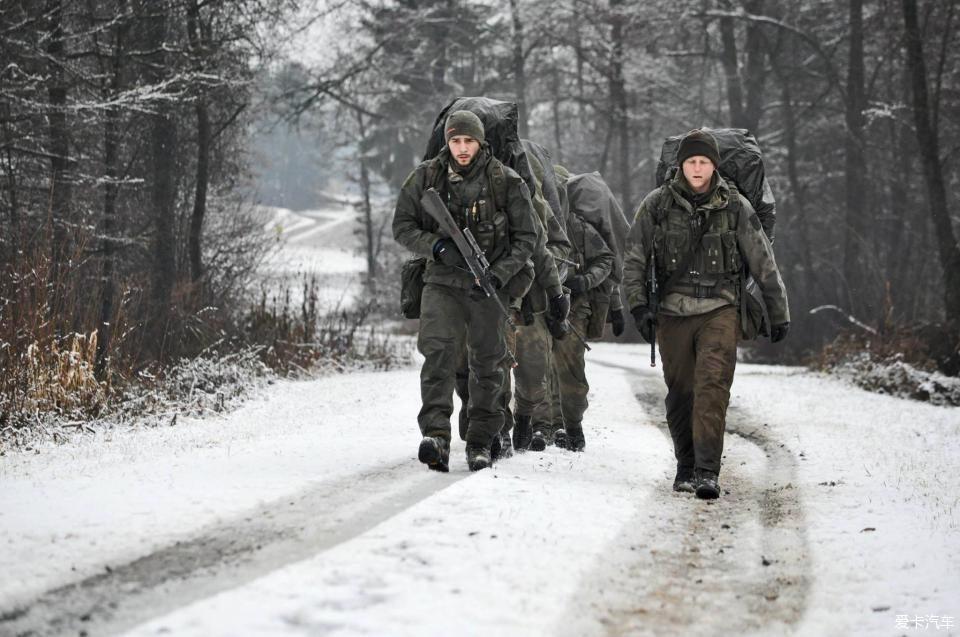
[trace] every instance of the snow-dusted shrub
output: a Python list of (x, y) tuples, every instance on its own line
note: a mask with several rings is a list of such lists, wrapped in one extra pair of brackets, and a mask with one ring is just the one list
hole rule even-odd
[(813, 363), (814, 367), (845, 378), (859, 386), (872, 391), (944, 405), (960, 406), (960, 377), (943, 372), (953, 370), (957, 353), (956, 335), (945, 326), (927, 325), (922, 327), (893, 329), (888, 326), (884, 331), (876, 333), (844, 333), (824, 349)]
[(849, 359), (830, 368), (830, 372), (847, 379), (862, 388), (881, 393), (924, 401), (937, 405), (960, 406), (960, 378), (946, 376), (938, 372), (932, 372), (919, 369), (904, 361), (902, 354), (897, 354), (888, 359), (878, 360), (868, 352), (860, 352)]

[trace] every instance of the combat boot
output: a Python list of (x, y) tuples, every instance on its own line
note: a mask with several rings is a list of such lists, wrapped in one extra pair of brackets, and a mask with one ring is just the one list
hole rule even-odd
[(490, 467), (492, 464), (492, 460), (490, 450), (486, 447), (467, 444), (466, 449), (466, 456), (468, 467), (471, 471), (476, 471)]
[(575, 452), (582, 452), (585, 448), (585, 437), (581, 423), (570, 423), (565, 426), (566, 435), (565, 448)]
[(533, 432), (530, 445), (530, 450), (538, 452), (544, 451), (547, 445), (546, 438), (543, 432), (539, 429)]
[(693, 467), (678, 466), (673, 484), (673, 491), (677, 492), (692, 493), (696, 492), (696, 481)]
[[(501, 431), (499, 436), (500, 444), (500, 451), (499, 458), (511, 458), (513, 454), (513, 448), (511, 436), (509, 431)], [(497, 457), (492, 459), (496, 461)]]
[(531, 416), (528, 415), (524, 416), (517, 414), (515, 416), (515, 425), (513, 431), (513, 446), (518, 451), (526, 451), (530, 446), (532, 438), (532, 434), (530, 422)]
[(555, 432), (554, 437), (554, 443), (558, 448), (565, 449), (567, 448), (568, 441), (568, 437), (565, 429), (561, 428)]
[(703, 469), (698, 469), (695, 471), (696, 479), (696, 497), (702, 499), (714, 499), (718, 498), (720, 494), (718, 482), (718, 473)]
[(490, 453), (491, 461), (497, 461), (501, 457), (502, 451), (502, 441), (499, 435), (498, 435), (493, 438), (490, 448)]
[(418, 452), (418, 458), (420, 462), (426, 464), (429, 469), (442, 472), (449, 472), (449, 441), (439, 437), (424, 437), (420, 444)]

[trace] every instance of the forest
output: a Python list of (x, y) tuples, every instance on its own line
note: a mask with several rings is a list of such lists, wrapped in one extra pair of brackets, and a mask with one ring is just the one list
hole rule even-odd
[[(960, 147), (960, 49), (957, 45), (958, 4), (950, 0), (689, 0), (675, 1), (515, 0), (0, 0), (0, 426), (26, 426), (38, 411), (95, 415), (121, 392), (163, 376), (183, 358), (253, 350), (262, 364), (277, 368), (341, 354), (344, 330), (397, 318), (398, 267), (406, 256), (387, 231), (398, 187), (421, 159), (437, 112), (457, 96), (483, 95), (518, 103), (521, 136), (540, 143), (571, 172), (601, 172), (630, 216), (653, 185), (662, 140), (699, 126), (746, 128), (758, 137), (776, 202), (776, 256), (789, 292), (793, 325), (787, 347), (755, 346), (751, 357), (780, 363), (826, 365), (863, 352), (953, 376), (960, 374), (960, 250), (956, 201), (960, 175), (952, 159)], [(321, 308), (272, 306), (253, 275), (274, 241), (258, 217), (257, 163), (265, 130), (299, 130), (325, 166), (300, 178), (317, 198), (331, 180), (349, 182), (366, 269), (362, 309), (331, 322)], [(307, 43), (312, 55), (291, 54), (290, 42)]]

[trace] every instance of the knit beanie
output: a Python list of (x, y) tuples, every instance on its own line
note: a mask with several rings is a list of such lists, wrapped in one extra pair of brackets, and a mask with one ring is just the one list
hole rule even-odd
[(452, 137), (458, 135), (466, 135), (471, 137), (482, 143), (485, 139), (484, 128), (482, 123), (478, 116), (469, 111), (462, 110), (456, 111), (449, 115), (446, 121), (444, 133), (445, 142), (449, 142)]
[(720, 163), (719, 148), (716, 140), (713, 135), (700, 129), (695, 129), (688, 132), (681, 140), (678, 149), (677, 156), (678, 164), (682, 165), (684, 161), (690, 157), (699, 155), (704, 156), (711, 160), (717, 169)]

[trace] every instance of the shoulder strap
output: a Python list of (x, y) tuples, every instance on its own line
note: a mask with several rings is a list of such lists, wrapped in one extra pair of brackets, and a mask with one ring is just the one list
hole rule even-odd
[(506, 182), (506, 177), (502, 163), (498, 160), (492, 159), (492, 167), (489, 175), (494, 203), (496, 209), (502, 209), (507, 207)]

